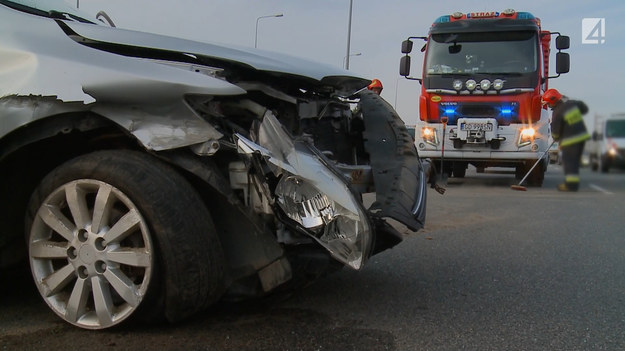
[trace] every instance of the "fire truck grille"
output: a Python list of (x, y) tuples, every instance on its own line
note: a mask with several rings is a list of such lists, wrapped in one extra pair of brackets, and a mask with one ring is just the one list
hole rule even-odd
[(470, 117), (479, 118), (494, 118), (498, 117), (499, 113), (498, 109), (493, 106), (487, 105), (461, 105), (459, 113), (464, 117), (472, 118)]
[(439, 104), (439, 116), (447, 116), (449, 121), (448, 124), (455, 125), (458, 118), (491, 118), (496, 119), (499, 125), (510, 125), (510, 123), (519, 123), (519, 106), (517, 102), (503, 103), (465, 103), (443, 102)]

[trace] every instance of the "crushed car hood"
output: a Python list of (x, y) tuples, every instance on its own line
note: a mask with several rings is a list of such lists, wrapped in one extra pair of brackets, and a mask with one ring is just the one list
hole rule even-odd
[(73, 37), (78, 42), (90, 42), (89, 46), (105, 51), (113, 44), (140, 48), (146, 50), (160, 50), (183, 53), (189, 57), (202, 56), (222, 61), (241, 64), (260, 71), (299, 76), (315, 80), (332, 86), (345, 95), (350, 95), (363, 88), (368, 84), (371, 80), (355, 76), (350, 72), (337, 67), (279, 53), (250, 48), (200, 42), (162, 35), (82, 23), (76, 22), (63, 22), (79, 38)]

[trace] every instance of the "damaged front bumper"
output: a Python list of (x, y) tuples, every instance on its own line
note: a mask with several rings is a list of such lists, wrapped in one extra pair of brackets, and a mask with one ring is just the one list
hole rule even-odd
[[(291, 137), (273, 114), (267, 110), (259, 127), (257, 140), (253, 141), (240, 134), (236, 135), (239, 153), (247, 155), (247, 162), (259, 176), (270, 173), (278, 182), (262, 181), (259, 190), (266, 193), (276, 214), (290, 229), (309, 236), (327, 250), (333, 258), (354, 269), (361, 269), (370, 256), (395, 245), (402, 240), (402, 236), (396, 228), (388, 224), (386, 219), (391, 218), (402, 223), (410, 230), (415, 231), (423, 227), (425, 216), (426, 190), (425, 173), (409, 135), (400, 119), (385, 101), (372, 95), (361, 97), (361, 104), (367, 105), (363, 117), (367, 130), (376, 131), (365, 135), (365, 145), (372, 161), (370, 165), (342, 165), (326, 158), (322, 153), (307, 141)], [(368, 209), (362, 202), (363, 194), (355, 190), (359, 188), (357, 180), (367, 174), (372, 176), (375, 186), (375, 200)]]

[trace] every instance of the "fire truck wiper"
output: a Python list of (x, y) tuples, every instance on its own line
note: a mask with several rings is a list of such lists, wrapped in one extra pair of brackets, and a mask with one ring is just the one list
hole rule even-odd
[(474, 74), (472, 73), (454, 72), (452, 73), (428, 73), (427, 76), (469, 76)]
[[(481, 72), (479, 73), (486, 74), (496, 75), (507, 76), (521, 76), (525, 74), (527, 74), (526, 73), (514, 72)], [(528, 72), (528, 73), (532, 73), (533, 72)]]

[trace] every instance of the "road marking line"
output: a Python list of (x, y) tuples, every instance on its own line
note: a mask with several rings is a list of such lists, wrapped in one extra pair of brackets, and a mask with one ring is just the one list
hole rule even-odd
[(594, 184), (590, 184), (589, 186), (594, 189), (605, 194), (610, 195), (614, 195), (614, 193), (600, 187)]

